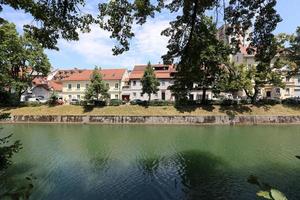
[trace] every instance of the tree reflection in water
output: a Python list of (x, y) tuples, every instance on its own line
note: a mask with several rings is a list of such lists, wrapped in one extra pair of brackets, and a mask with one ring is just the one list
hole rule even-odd
[[(15, 200), (24, 199), (29, 199), (32, 192), (33, 187), (33, 180), (36, 178), (32, 175), (25, 178), (20, 179), (14, 178), (18, 175), (15, 173), (10, 173), (12, 163), (11, 159), (14, 154), (19, 152), (22, 148), (21, 142), (19, 140), (11, 142), (12, 133), (8, 135), (5, 133), (0, 132), (0, 189), (0, 199), (11, 199)], [(10, 117), (8, 113), (0, 113), (0, 120), (5, 120)], [(18, 170), (12, 170), (15, 172)]]
[(178, 172), (181, 178), (181, 182), (185, 187), (183, 190), (186, 196), (186, 199), (204, 199), (208, 200), (223, 199), (230, 199), (228, 195), (230, 194), (229, 178), (226, 175), (222, 169), (225, 165), (222, 159), (210, 153), (193, 150), (194, 151), (187, 151), (181, 152), (177, 154), (177, 158), (180, 163), (180, 167)]

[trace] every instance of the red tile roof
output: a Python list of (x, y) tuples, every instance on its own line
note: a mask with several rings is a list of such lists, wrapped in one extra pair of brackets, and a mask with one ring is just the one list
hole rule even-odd
[(49, 87), (53, 89), (53, 91), (57, 91), (58, 92), (62, 91), (62, 89), (63, 87), (61, 82), (53, 81), (49, 81)]
[[(126, 69), (102, 69), (98, 71), (102, 74), (102, 75), (103, 80), (121, 80), (123, 76), (126, 71)], [(66, 81), (85, 81), (90, 80), (93, 70), (81, 70), (74, 73), (63, 79), (61, 80)]]
[[(171, 73), (176, 71), (174, 67), (174, 65), (170, 65), (157, 64), (151, 66), (155, 68), (154, 74), (155, 73), (156, 78), (164, 79), (168, 79), (172, 78)], [(132, 71), (129, 76), (129, 79), (141, 79), (143, 76), (145, 70), (147, 66), (148, 65), (136, 65)]]

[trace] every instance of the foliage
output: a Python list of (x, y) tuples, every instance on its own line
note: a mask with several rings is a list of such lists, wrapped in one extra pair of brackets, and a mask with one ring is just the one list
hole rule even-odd
[(155, 76), (154, 69), (152, 67), (150, 61), (144, 72), (144, 74), (141, 80), (142, 86), (142, 94), (148, 94), (149, 100), (148, 98), (149, 103), (151, 99), (151, 94), (157, 94), (158, 89), (159, 90), (158, 86), (160, 85), (158, 80), (157, 80)]
[(229, 7), (226, 8), (225, 18), (229, 25), (226, 33), (233, 36), (231, 43), (232, 42), (238, 52), (241, 45), (244, 45), (240, 39), (241, 36), (245, 37), (247, 32), (249, 33), (247, 40), (251, 43), (247, 47), (248, 54), (253, 54), (258, 65), (251, 69), (251, 77), (254, 82), (252, 88), (244, 88), (245, 91), (248, 97), (252, 98), (252, 103), (256, 103), (260, 88), (267, 84), (269, 84), (282, 87), (281, 76), (280, 72), (278, 70), (284, 66), (272, 65), (272, 62), (276, 62), (277, 58), (276, 56), (278, 52), (278, 44), (273, 33), (272, 32), (276, 29), (277, 25), (281, 20), (280, 16), (275, 9), (277, 0), (248, 1), (247, 0), (231, 0)]
[(256, 102), (256, 104), (263, 105), (274, 105), (282, 103), (281, 102), (281, 100), (279, 99), (274, 99), (264, 98), (262, 99), (261, 99)]
[(108, 92), (109, 88), (104, 84), (106, 83), (102, 80), (102, 76), (100, 72), (98, 72), (102, 69), (98, 69), (96, 66), (91, 77), (91, 82), (86, 90), (85, 95), (85, 100), (95, 100), (99, 101), (100, 100), (107, 99), (109, 96)]
[(46, 55), (43, 50), (41, 44), (25, 33), (23, 36), (19, 36), (17, 32), (14, 24), (9, 23), (3, 20), (0, 24), (0, 67), (0, 90), (10, 93), (14, 92), (19, 101), (22, 93), (24, 93), (31, 84), (34, 78), (41, 75), (45, 75), (49, 72), (50, 68), (50, 64)]
[(122, 100), (116, 99), (111, 99), (109, 103), (110, 106), (119, 106), (123, 104)]
[[(18, 140), (12, 143), (10, 141), (12, 134), (11, 134), (7, 136), (1, 136), (0, 139), (0, 172), (5, 169), (10, 165), (12, 164), (11, 159), (14, 154), (18, 152), (22, 148), (21, 145), (20, 141)], [(5, 113), (0, 113), (0, 119), (2, 119), (2, 120), (8, 117), (9, 116)]]
[(299, 106), (300, 104), (300, 98), (297, 98), (293, 97), (291, 98), (287, 98), (283, 100), (282, 99), (282, 104), (286, 105), (295, 106)]
[[(177, 72), (175, 75), (175, 80), (174, 84), (171, 88), (177, 100), (182, 100), (186, 99), (190, 91), (195, 89), (203, 91), (202, 98), (202, 103), (205, 104), (206, 90), (216, 88), (222, 75), (227, 69), (226, 64), (230, 51), (229, 47), (225, 45), (223, 41), (219, 41), (216, 37), (217, 29), (211, 18), (209, 18), (203, 15), (200, 15), (197, 22), (193, 27), (193, 33), (190, 33), (190, 42), (183, 47), (176, 47), (181, 39), (174, 32), (181, 32), (181, 28), (175, 26), (165, 31), (164, 33), (172, 38), (176, 37), (169, 45), (172, 49), (177, 48), (182, 48), (182, 52), (180, 54), (170, 51), (163, 58), (172, 60), (176, 58), (180, 60), (177, 66)], [(184, 35), (188, 33), (180, 33)]]
[[(80, 10), (85, 4), (85, 0), (46, 0), (35, 0), (37, 1), (29, 0), (20, 0), (16, 1), (8, 0), (2, 0), (0, 3), (0, 13), (4, 6), (8, 6), (16, 10), (22, 10), (27, 13), (31, 14), (34, 19), (37, 23), (35, 24), (31, 23), (24, 26), (24, 31), (34, 38), (45, 48), (58, 49), (56, 45), (58, 40), (60, 37), (67, 40), (78, 40), (79, 38), (78, 31), (86, 32), (90, 30), (89, 25), (94, 21), (91, 14), (85, 14)], [(0, 23), (6, 19), (0, 17)]]
[(49, 102), (48, 100), (49, 105), (56, 105), (58, 101), (59, 98), (58, 97), (57, 93), (53, 92), (52, 92), (49, 98)]

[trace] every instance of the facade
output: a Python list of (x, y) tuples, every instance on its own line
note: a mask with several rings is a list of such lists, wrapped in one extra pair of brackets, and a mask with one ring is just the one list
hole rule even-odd
[[(85, 92), (90, 83), (90, 79), (93, 72), (93, 70), (78, 70), (67, 77), (66, 77), (61, 80), (62, 84), (62, 96), (64, 101), (68, 102), (72, 100), (72, 99), (83, 100), (84, 98)], [(111, 99), (121, 99), (122, 88), (124, 85), (125, 80), (128, 75), (127, 70), (125, 69), (103, 69), (98, 71), (101, 73), (101, 74), (104, 81), (109, 88), (108, 94), (109, 93)]]
[[(172, 101), (174, 100), (174, 96), (172, 96), (169, 86), (173, 85), (174, 84), (174, 80), (172, 79), (172, 75), (175, 71), (175, 69), (173, 65), (169, 65), (158, 64), (154, 65), (150, 65), (153, 67), (155, 75), (158, 80), (160, 84), (158, 88), (159, 88), (159, 90), (156, 94), (152, 94), (151, 97), (152, 100), (158, 99), (159, 100), (163, 100)], [(125, 100), (135, 100), (133, 99), (148, 100), (149, 98), (150, 97), (146, 94), (142, 94), (142, 85), (141, 80), (144, 74), (145, 68), (146, 70), (147, 65), (136, 65), (130, 73), (129, 76), (122, 89), (122, 99)]]

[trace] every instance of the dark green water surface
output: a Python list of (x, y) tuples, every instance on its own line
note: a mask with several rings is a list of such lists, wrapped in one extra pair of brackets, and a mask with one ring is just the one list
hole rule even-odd
[(43, 125), (27, 124), (25, 125), (2, 125), (3, 129), (1, 133), (14, 133), (13, 139), (20, 139), (24, 148), (12, 158), (14, 163), (9, 170), (14, 176), (23, 177), (32, 174), (36, 177), (31, 199), (79, 200), (88, 199), (129, 199), (153, 200), (160, 199), (247, 200), (259, 199), (256, 195), (258, 187), (247, 182), (247, 178), (251, 175), (255, 175), (262, 181), (283, 192), (289, 200), (300, 200), (300, 160), (294, 156), (300, 155), (300, 126), (194, 126), (108, 125)]

